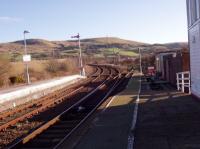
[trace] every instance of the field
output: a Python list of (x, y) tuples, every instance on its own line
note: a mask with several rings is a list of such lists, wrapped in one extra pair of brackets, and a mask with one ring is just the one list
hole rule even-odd
[[(176, 50), (185, 47), (187, 47), (187, 43), (179, 43), (157, 44), (151, 44), (133, 41), (121, 39), (120, 38), (108, 37), (103, 37), (101, 38), (97, 38), (85, 39), (81, 40), (81, 47), (83, 54), (84, 57), (90, 56), (99, 58), (104, 58), (109, 56), (113, 57), (114, 56), (119, 55), (123, 57), (137, 57), (138, 55), (138, 48), (142, 48), (144, 52), (144, 54), (154, 53), (159, 51), (163, 51)], [(30, 53), (32, 57), (33, 60), (43, 60), (53, 58), (57, 58), (57, 59), (69, 57), (74, 56), (78, 56), (79, 51), (78, 48), (78, 44), (76, 40), (60, 41), (51, 41), (40, 39), (28, 39), (27, 42), (27, 47), (28, 53)], [(22, 60), (22, 56), (24, 52), (24, 48), (23, 41), (14, 41), (16, 42), (5, 43), (1, 43), (0, 46), (0, 54), (4, 54), (3, 53), (8, 55), (11, 61), (20, 61)]]
[[(40, 80), (48, 79), (59, 76), (63, 76), (71, 74), (78, 73), (78, 59), (79, 53), (78, 44), (76, 40), (61, 41), (51, 41), (40, 39), (27, 39), (27, 51), (31, 56), (32, 60), (29, 65), (30, 76), (32, 82)], [(96, 38), (86, 39), (81, 40), (81, 46), (84, 64), (93, 63), (108, 63), (117, 64), (121, 59), (121, 65), (125, 65), (132, 68), (133, 62), (130, 61), (138, 58), (138, 48), (142, 48), (142, 54), (143, 58), (150, 56), (152, 60), (154, 55), (157, 52), (175, 50), (179, 50), (183, 48), (187, 47), (187, 43), (179, 43), (157, 44), (151, 44), (133, 41), (118, 38), (110, 37), (104, 37), (100, 38)], [(24, 47), (22, 39), (21, 41), (18, 41), (6, 43), (0, 43), (0, 87), (5, 87), (7, 86), (25, 83), (25, 66), (22, 61), (22, 57), (24, 53)]]
[[(78, 73), (78, 64), (76, 59), (71, 58), (67, 58), (65, 59), (60, 59), (40, 60), (34, 60), (30, 62), (29, 61), (28, 67), (29, 65), (29, 71), (31, 82), (33, 82), (41, 80), (45, 80), (60, 76), (64, 76)], [(3, 68), (1, 69), (0, 74), (1, 78), (0, 79), (0, 87), (7, 87), (13, 85), (22, 84), (26, 82), (25, 71), (25, 64), (22, 62), (21, 61), (15, 62), (3, 61), (1, 58), (0, 63), (0, 68)], [(5, 65), (8, 66), (10, 67), (5, 67)], [(3, 70), (4, 68), (4, 71), (1, 71)]]
[(107, 48), (109, 49), (104, 49), (103, 48), (102, 53), (105, 53), (105, 55), (115, 55), (116, 54), (117, 55), (131, 57), (137, 57), (138, 55), (139, 54), (134, 51), (122, 49), (116, 48)]

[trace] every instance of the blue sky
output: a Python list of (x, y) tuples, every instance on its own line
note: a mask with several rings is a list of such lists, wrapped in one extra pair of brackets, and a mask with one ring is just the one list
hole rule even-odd
[(66, 40), (70, 38), (70, 36), (79, 32), (82, 38), (99, 37), (111, 36), (150, 43), (163, 43), (181, 41), (187, 41), (187, 28), (186, 5), (185, 0), (0, 0), (0, 42), (5, 42), (19, 40), (23, 39), (23, 30), (28, 30), (32, 33), (28, 34), (28, 38), (38, 38), (50, 40)]

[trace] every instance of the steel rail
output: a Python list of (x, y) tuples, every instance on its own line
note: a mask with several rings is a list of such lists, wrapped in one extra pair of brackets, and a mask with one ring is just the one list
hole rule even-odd
[(81, 120), (81, 122), (68, 134), (54, 147), (52, 148), (55, 149), (59, 148), (60, 144), (61, 146), (62, 144), (66, 139), (70, 137), (70, 135), (78, 129), (88, 118), (89, 117), (93, 114), (96, 110), (109, 96), (114, 90), (121, 82), (121, 80), (117, 80), (112, 87), (103, 98), (93, 109), (86, 117), (85, 115), (85, 118)]
[[(45, 103), (42, 103), (46, 101), (46, 102), (50, 99), (48, 98), (53, 98), (59, 96), (63, 95), (61, 94), (67, 94), (65, 93), (69, 90), (72, 90), (73, 92), (73, 87), (72, 87), (70, 88), (68, 87), (63, 89), (53, 92), (55, 93), (49, 93), (51, 94), (40, 98), (39, 102), (38, 99), (32, 101), (27, 103), (25, 103), (22, 105), (20, 105), (20, 106), (13, 109), (9, 109), (4, 112), (2, 112), (0, 116), (0, 120), (2, 120), (9, 116), (27, 109), (34, 105), (35, 106), (39, 106)], [(89, 82), (83, 82), (85, 83), (89, 83), (90, 81), (91, 80), (86, 80)], [(76, 87), (74, 87), (74, 88), (78, 88)]]
[[(65, 93), (61, 95), (60, 96), (58, 92), (57, 95), (58, 93), (58, 97), (55, 98), (57, 99), (52, 99), (54, 98), (54, 94), (48, 101), (45, 97), (44, 101), (46, 102), (42, 103), (41, 102), (36, 104), (36, 108), (22, 115), (17, 116), (19, 117), (14, 117), (14, 118), (6, 122), (1, 125), (0, 126), (0, 131), (7, 128), (8, 127), (18, 122), (23, 120), (23, 119), (32, 117), (33, 115), (38, 114), (38, 113), (43, 111), (50, 107), (54, 106), (54, 105), (58, 104), (64, 100), (65, 100), (65, 98), (69, 97), (79, 91), (84, 88), (84, 86), (80, 86), (80, 87), (71, 92), (66, 95), (66, 93)], [(20, 112), (23, 110), (25, 110), (29, 107), (35, 104), (35, 101), (34, 103), (16, 111), (7, 113), (6, 115), (8, 116), (15, 113)], [(94, 78), (96, 79), (91, 80), (91, 82), (93, 82), (99, 78)], [(39, 105), (41, 106), (38, 106)]]
[[(63, 112), (59, 115), (48, 122), (44, 124), (40, 127), (34, 131), (30, 134), (26, 136), (26, 137), (22, 139), (18, 142), (8, 148), (14, 148), (21, 143), (23, 144), (34, 138), (36, 136), (48, 128), (52, 125), (56, 123), (58, 120), (59, 122), (59, 120), (61, 116), (62, 115), (79, 104), (85, 100), (90, 96), (92, 95), (103, 86), (104, 86), (107, 81), (110, 80), (111, 77), (109, 77), (94, 90), (80, 100), (76, 103)], [(111, 73), (110, 75), (112, 74), (110, 70), (110, 74)]]
[[(57, 105), (59, 106), (49, 107), (43, 112), (42, 110), (41, 114), (36, 114), (39, 112), (36, 112), (35, 116), (33, 116), (29, 118), (29, 116), (28, 115), (26, 119), (24, 116), (24, 120), (21, 120), (17, 119), (18, 123), (15, 124), (13, 121), (13, 125), (10, 125), (12, 126), (7, 128), (9, 129), (4, 129), (1, 131), (0, 132), (1, 137), (0, 139), (1, 145), (0, 143), (0, 148), (5, 146), (6, 145), (11, 144), (9, 143), (14, 142), (24, 136), (28, 133), (32, 131), (40, 126), (40, 124), (44, 124), (44, 123), (43, 119), (40, 119), (40, 121), (37, 121), (38, 117), (37, 119), (38, 115), (39, 117), (43, 115), (44, 117), (44, 114), (43, 113), (48, 110), (48, 111), (57, 110), (57, 114), (58, 112), (63, 110), (59, 110), (57, 109), (60, 109), (55, 107), (60, 107), (63, 109), (67, 108), (68, 107), (73, 103), (80, 99), (80, 97), (76, 95), (77, 93), (72, 96), (75, 97), (75, 101), (73, 98), (72, 102), (68, 102), (67, 100), (64, 101), (66, 105), (67, 102), (67, 106), (63, 106), (60, 104)], [(91, 89), (91, 87), (93, 88), (99, 84), (96, 82), (103, 82), (100, 80), (105, 78), (104, 76), (103, 78), (99, 76), (97, 78), (93, 79), (93, 83), (88, 84), (87, 88), (88, 88)], [(85, 92), (85, 93), (80, 95), (82, 96), (86, 96), (84, 94), (87, 92), (88, 92), (88, 89), (85, 90)], [(47, 116), (50, 117), (48, 118), (47, 119), (51, 118), (51, 116)], [(91, 86), (90, 84), (95, 84)], [(81, 90), (80, 94), (82, 92)], [(102, 71), (101, 73), (103, 73)], [(13, 138), (12, 136), (13, 134)], [(95, 80), (97, 81), (94, 81)], [(45, 121), (46, 123), (46, 120)]]

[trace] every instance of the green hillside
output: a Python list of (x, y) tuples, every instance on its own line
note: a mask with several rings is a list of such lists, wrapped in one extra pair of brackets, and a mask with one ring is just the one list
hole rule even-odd
[[(180, 48), (187, 47), (187, 43), (179, 43), (157, 44), (150, 44), (122, 39), (113, 37), (102, 37), (100, 38), (95, 38), (85, 39), (81, 40), (81, 47), (83, 52), (83, 56), (104, 57), (110, 57), (119, 55), (122, 57), (136, 57), (138, 54), (138, 48), (140, 48), (144, 49), (143, 52), (148, 54), (150, 53), (154, 53), (160, 51), (164, 51), (180, 49)], [(33, 59), (47, 59), (51, 57), (62, 58), (68, 57), (71, 56), (77, 56), (79, 52), (78, 48), (78, 44), (76, 40), (60, 41), (51, 41), (40, 39), (28, 39), (27, 42), (27, 47), (28, 51), (32, 56)], [(6, 43), (1, 43), (0, 46), (0, 53), (3, 53), (9, 56), (12, 61), (18, 61), (22, 59), (22, 56), (24, 52), (24, 44), (23, 40), (19, 41), (18, 41)]]

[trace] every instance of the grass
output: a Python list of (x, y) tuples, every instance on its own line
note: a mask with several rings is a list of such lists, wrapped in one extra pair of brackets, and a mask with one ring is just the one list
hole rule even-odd
[[(44, 80), (53, 78), (54, 77), (70, 75), (71, 74), (78, 73), (77, 60), (78, 59), (72, 58), (66, 58), (64, 59), (59, 59), (41, 60), (33, 60), (30, 62), (29, 63), (29, 72), (32, 83), (33, 82), (40, 80)], [(0, 74), (0, 87), (5, 87), (11, 85), (9, 82), (9, 78), (11, 77), (16, 78), (23, 78), (25, 81), (25, 64), (21, 61), (15, 62), (3, 61), (3, 56), (1, 56), (0, 67), (4, 68), (3, 66), (8, 66), (9, 64), (9, 69), (5, 71), (5, 73)], [(51, 61), (53, 61), (54, 60), (56, 65), (57, 63), (59, 67), (58, 68), (60, 69), (56, 69), (56, 72), (52, 72), (48, 71), (47, 67), (48, 67)], [(7, 56), (6, 54), (5, 57)], [(8, 59), (7, 57), (6, 60)]]
[(124, 56), (135, 57), (133, 56), (138, 56), (138, 54), (132, 51), (120, 51), (120, 53), (119, 51), (120, 55)]
[(139, 55), (133, 51), (120, 49), (118, 48), (108, 48), (106, 49), (102, 49), (102, 52), (108, 55), (118, 54), (122, 56), (128, 56), (131, 57)]
[[(112, 56), (118, 54), (122, 55), (120, 56), (126, 56), (131, 57), (138, 56), (136, 55), (138, 54), (133, 51), (125, 49), (113, 48), (102, 48), (98, 49), (90, 51), (90, 50), (88, 51), (84, 49), (82, 49), (82, 55), (87, 57), (88, 56), (96, 57), (98, 58), (102, 58), (106, 56)], [(38, 52), (31, 51), (31, 59), (34, 60), (44, 60), (51, 59), (53, 55), (54, 54), (50, 52), (52, 51), (45, 51), (47, 52), (42, 51)], [(62, 50), (58, 52), (55, 53), (55, 57), (57, 58), (61, 58), (72, 56), (78, 56), (79, 54), (79, 49), (73, 49), (71, 50)], [(18, 62), (22, 61), (22, 59), (23, 53), (18, 51), (14, 51), (16, 52), (4, 52), (4, 55), (6, 55), (10, 61), (14, 62)]]
[[(119, 53), (122, 56), (134, 57), (138, 55), (138, 54), (133, 51), (123, 49), (115, 48), (104, 48), (106, 49), (101, 49), (94, 52), (94, 51), (89, 53), (91, 56), (96, 57), (104, 57), (106, 54), (106, 56), (110, 56), (115, 55)], [(72, 56), (77, 56), (79, 54), (79, 50), (68, 50), (66, 51), (62, 51), (61, 55)], [(88, 55), (84, 50), (82, 51), (84, 56), (87, 56)]]

